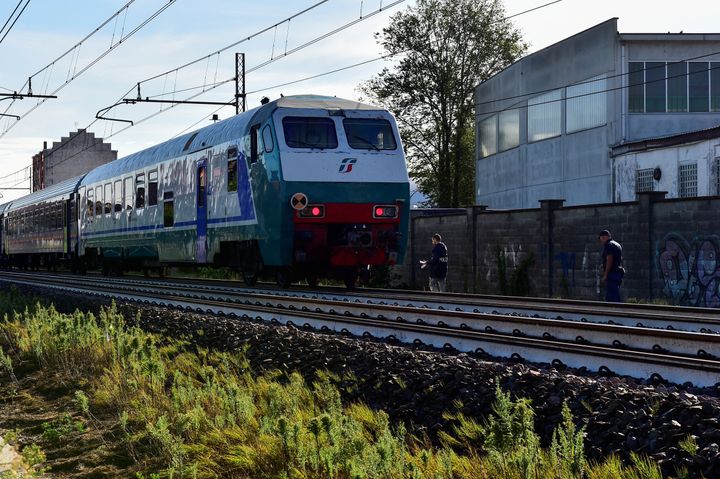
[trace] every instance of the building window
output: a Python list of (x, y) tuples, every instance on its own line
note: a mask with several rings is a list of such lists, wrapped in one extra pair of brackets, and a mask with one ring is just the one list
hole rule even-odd
[(644, 192), (653, 191), (653, 169), (652, 168), (648, 169), (643, 169), (637, 170), (636, 175), (636, 193)]
[(709, 71), (707, 62), (691, 62), (688, 64), (689, 72), (689, 111), (694, 112), (708, 112)]
[(712, 112), (720, 111), (720, 62), (711, 62), (710, 65), (711, 74), (710, 95), (710, 107)]
[(628, 81), (629, 85), (629, 100), (628, 111), (631, 113), (641, 113), (645, 111), (644, 80), (644, 62), (629, 62), (629, 77)]
[(528, 142), (538, 141), (558, 136), (561, 134), (561, 104), (562, 94), (561, 90), (555, 90), (528, 100)]
[(606, 116), (607, 103), (606, 94), (606, 79), (603, 77), (596, 77), (585, 81), (580, 84), (567, 87), (566, 104), (566, 129), (568, 133), (591, 128), (603, 125), (607, 123)]
[(518, 108), (501, 112), (498, 116), (498, 151), (504, 151), (519, 146), (519, 125), (520, 117)]
[(480, 145), (480, 156), (485, 157), (493, 155), (497, 152), (497, 116), (494, 115), (481, 121), (479, 125)]
[(667, 90), (668, 88), (667, 109), (668, 112), (687, 112), (687, 84), (688, 80), (687, 75), (687, 62), (672, 62), (667, 64)]
[(645, 67), (645, 85), (646, 107), (646, 112), (666, 112), (666, 70), (664, 62), (646, 62)]
[(679, 198), (697, 197), (697, 163), (689, 163), (687, 164), (681, 164), (679, 167), (678, 179), (679, 183)]

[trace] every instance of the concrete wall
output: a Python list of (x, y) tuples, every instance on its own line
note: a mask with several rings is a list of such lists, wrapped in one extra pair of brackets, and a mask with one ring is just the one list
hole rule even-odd
[(418, 260), (429, 256), (431, 248), (430, 238), (433, 233), (441, 233), (449, 251), (448, 288), (454, 292), (500, 293), (499, 257), (503, 258), (506, 266), (505, 281), (507, 293), (512, 293), (510, 284), (513, 271), (532, 260), (527, 276), (530, 295), (587, 299), (605, 298), (598, 278), (598, 266), (601, 261), (601, 249), (596, 236), (601, 229), (609, 229), (622, 245), (627, 273), (621, 289), (624, 298), (660, 299), (677, 304), (720, 307), (720, 214), (720, 197), (692, 199), (664, 199), (664, 193), (652, 192), (638, 195), (638, 201), (587, 206), (563, 207), (563, 200), (544, 200), (540, 208), (508, 211), (492, 211), (482, 207), (436, 212), (429, 210), (413, 210), (408, 261), (396, 270), (402, 282), (418, 289), (427, 289), (427, 271), (419, 269)]

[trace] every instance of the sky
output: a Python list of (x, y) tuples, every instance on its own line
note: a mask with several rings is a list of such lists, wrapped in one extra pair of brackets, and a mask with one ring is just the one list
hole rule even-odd
[[(121, 105), (110, 110), (106, 115), (136, 122), (128, 129), (129, 123), (95, 120), (96, 113), (128, 96), (136, 97), (136, 83), (160, 75), (157, 79), (141, 83), (141, 96), (154, 97), (179, 90), (174, 99), (184, 99), (208, 89), (194, 101), (229, 102), (234, 96), (234, 83), (229, 82), (210, 90), (211, 85), (234, 77), (234, 52), (246, 54), (246, 83), (248, 109), (259, 105), (261, 97), (313, 93), (360, 100), (358, 85), (372, 77), (393, 60), (374, 61), (363, 66), (280, 87), (275, 86), (380, 57), (383, 53), (375, 38), (396, 13), (416, 4), (411, 0), (311, 0), (203, 0), (177, 0), (121, 44), (117, 40), (131, 32), (170, 0), (31, 0), (12, 28), (0, 31), (0, 93), (27, 90), (26, 82), (31, 75), (34, 94), (49, 94), (60, 87), (56, 98), (38, 104), (38, 99), (0, 100), (0, 113), (23, 116), (20, 121), (0, 116), (0, 203), (28, 193), (6, 188), (29, 186), (25, 169), (46, 142), (50, 144), (83, 127), (106, 139), (121, 157), (209, 124), (213, 112), (222, 119), (234, 115), (234, 107), (147, 104)], [(720, 1), (692, 0), (682, 6), (670, 0), (606, 0), (598, 3), (585, 0), (563, 0), (511, 19), (530, 46), (529, 54), (615, 16), (619, 18), (618, 28), (621, 33), (658, 32), (720, 32)], [(508, 16), (547, 4), (553, 0), (504, 0)], [(0, 0), (0, 27), (19, 4), (21, 10), (28, 0)], [(71, 49), (120, 9), (122, 13), (75, 49)], [(357, 23), (299, 50), (293, 50), (351, 22)], [(252, 37), (218, 55), (206, 56), (250, 36)], [(203, 60), (187, 68), (175, 69), (198, 58)], [(96, 60), (85, 72), (78, 73)]]

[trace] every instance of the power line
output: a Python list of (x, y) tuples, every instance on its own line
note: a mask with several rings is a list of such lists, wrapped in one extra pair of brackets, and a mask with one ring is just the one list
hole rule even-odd
[[(118, 39), (116, 43), (112, 45), (78, 72), (73, 72), (72, 77), (53, 91), (50, 95), (54, 95), (65, 87), (71, 82), (93, 66), (112, 51), (115, 48), (132, 36), (162, 13), (173, 4), (176, 0), (168, 0), (166, 4), (161, 7), (147, 18), (131, 31)], [(39, 102), (28, 111), (21, 115), (21, 118), (12, 124), (0, 134), (0, 139), (6, 134), (21, 120), (45, 102), (44, 100)]]
[(223, 52), (228, 50), (242, 43), (250, 40), (286, 22), (288, 22), (304, 14), (329, 1), (330, 0), (322, 0), (278, 22), (239, 40), (214, 52), (192, 61), (186, 63), (178, 67), (142, 80), (137, 83), (140, 84), (156, 79), (168, 74), (176, 72), (182, 69), (208, 59), (214, 55), (218, 55)]
[[(475, 103), (475, 105), (482, 105), (491, 103), (500, 102), (521, 98), (525, 98), (551, 92), (563, 88), (583, 85), (599, 81), (598, 79), (592, 79), (570, 84), (565, 84), (557, 87), (535, 91), (523, 94), (516, 95)], [(703, 58), (716, 55), (720, 55), (720, 51), (713, 52), (672, 62), (667, 62), (668, 65), (672, 64), (674, 65), (689, 62)], [(611, 79), (631, 75), (630, 71), (616, 74), (605, 77), (604, 79)], [(643, 71), (649, 71), (661, 68), (665, 68), (665, 62), (657, 62), (663, 64), (648, 68), (643, 68)], [(689, 75), (689, 73), (664, 78), (662, 79), (673, 78)], [(601, 91), (595, 93), (601, 93)], [(613, 90), (605, 90), (609, 91)]]
[[(307, 47), (354, 25), (364, 19), (369, 18), (382, 11), (401, 3), (406, 0), (398, 0), (390, 4), (380, 8), (361, 18), (348, 23), (340, 27), (317, 38), (286, 52), (282, 55), (260, 64), (250, 69), (249, 71), (255, 71), (277, 60)], [(403, 53), (405, 52), (396, 52), (396, 53), (384, 55), (377, 58), (368, 60), (312, 76), (279, 85), (280, 86), (309, 80), (366, 64)], [(225, 48), (177, 68), (155, 76), (142, 81), (145, 82), (157, 78), (208, 58), (220, 52), (228, 49), (265, 31), (269, 31), (274, 26), (271, 26), (238, 42)], [(172, 105), (169, 107), (161, 110), (139, 120), (133, 125), (124, 128), (113, 133), (104, 139), (108, 139), (127, 130), (133, 126), (155, 117), (178, 105)], [(188, 98), (190, 100), (199, 96), (226, 83), (234, 81), (234, 77), (229, 79), (211, 84), (210, 88)], [(510, 16), (497, 21), (499, 21), (518, 16), (559, 2), (563, 0), (556, 0), (539, 6)], [(201, 88), (205, 88), (205, 86), (200, 86), (166, 93), (159, 96), (163, 96), (189, 90)], [(173, 137), (176, 137), (205, 120), (205, 115), (201, 120), (188, 127)], [(61, 161), (56, 166), (78, 155), (89, 148), (88, 147)], [(71, 141), (68, 138), (68, 142), (59, 144), (53, 151), (57, 151)], [(94, 119), (83, 131), (95, 124), (98, 119)], [(275, 26), (280, 25), (288, 20), (284, 20), (275, 24)], [(214, 111), (216, 113), (226, 106), (222, 106)], [(309, 7), (314, 8), (327, 0)], [(123, 96), (127, 96), (134, 88), (132, 88)], [(295, 15), (296, 16), (310, 9), (307, 9)], [(255, 93), (263, 90), (258, 90), (250, 93)], [(31, 167), (27, 167), (20, 171)]]
[[(607, 88), (592, 92), (575, 95), (563, 98), (550, 100), (534, 103), (531, 105), (517, 105), (497, 110), (483, 111), (478, 115), (489, 115), (511, 110), (516, 109), (528, 108), (528, 107), (553, 103), (609, 92), (660, 82), (675, 78), (688, 77), (699, 72), (693, 73), (683, 73), (675, 75), (667, 76), (649, 81), (645, 80), (641, 82), (615, 87)], [(611, 78), (625, 75), (627, 74), (620, 74), (609, 77), (590, 80), (574, 84), (569, 84), (548, 90), (543, 91), (548, 92), (556, 91), (561, 89), (605, 80)], [(709, 67), (707, 71), (720, 70), (720, 62), (717, 62), (719, 66), (713, 67)], [(504, 101), (504, 99), (482, 102), (482, 104)], [(521, 96), (524, 97), (534, 95), (529, 93)], [(713, 55), (720, 52), (716, 52), (705, 56)], [(681, 61), (672, 63), (680, 63)], [(649, 70), (656, 67), (651, 67)], [(646, 69), (641, 70), (646, 72)]]
[[(337, 28), (303, 44), (279, 56), (255, 66), (247, 70), (246, 74), (257, 70), (291, 54), (295, 53), (309, 46), (352, 26), (361, 21), (370, 18), (380, 12), (407, 0), (397, 0), (368, 14), (360, 18), (347, 23)], [(196, 97), (221, 85), (235, 80), (234, 77), (224, 81), (215, 83), (212, 88), (207, 89), (186, 99), (186, 101)], [(177, 105), (173, 105), (149, 116), (143, 118), (134, 124), (140, 123), (172, 108)], [(109, 111), (110, 109), (123, 103), (121, 99), (114, 105), (106, 109), (101, 110)], [(118, 131), (115, 134), (125, 131), (135, 125), (131, 125)], [(176, 92), (169, 92), (166, 95), (172, 94)]]
[[(25, 10), (29, 4), (31, 0), (27, 0), (25, 4), (22, 9), (15, 18), (15, 19), (5, 33), (1, 39), (0, 37), (0, 44), (3, 41)], [(23, 0), (20, 1), (13, 11), (9, 18), (5, 23), (0, 31), (4, 30), (8, 23), (19, 7)]]

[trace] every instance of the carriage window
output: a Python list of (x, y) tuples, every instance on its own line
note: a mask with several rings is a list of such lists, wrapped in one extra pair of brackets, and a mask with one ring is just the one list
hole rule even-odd
[(87, 193), (87, 216), (91, 218), (94, 214), (94, 192), (92, 188), (88, 188)]
[(343, 123), (344, 128), (350, 147), (354, 149), (393, 150), (397, 149), (397, 144), (395, 140), (390, 122), (386, 120), (378, 119), (344, 118)]
[(164, 227), (170, 227), (174, 225), (174, 209), (173, 192), (164, 192), (163, 197), (163, 209)]
[(104, 207), (104, 213), (107, 214), (111, 213), (112, 209), (112, 200), (113, 202), (112, 193), (112, 183), (108, 183), (104, 185), (104, 200), (105, 198)]
[(265, 152), (269, 153), (273, 151), (274, 145), (271, 129), (267, 124), (262, 131), (262, 135), (264, 147)]
[(132, 177), (128, 177), (124, 179), (124, 188), (125, 196), (124, 194), (125, 204), (125, 209), (129, 211), (133, 209), (133, 191), (134, 193), (133, 185), (133, 181)]
[(116, 180), (114, 183), (115, 196), (114, 199), (114, 212), (117, 213), (122, 211), (123, 205), (122, 184), (121, 180)]
[(288, 146), (294, 148), (316, 148), (320, 149), (335, 148), (338, 146), (335, 125), (332, 119), (328, 118), (312, 117), (286, 117), (282, 119), (285, 141)]
[(140, 208), (144, 208), (145, 204), (145, 176), (142, 172), (141, 174), (136, 175), (136, 196), (135, 207), (139, 209)]
[(98, 216), (102, 214), (103, 206), (102, 196), (103, 194), (102, 186), (97, 186), (95, 189), (95, 215)]
[(238, 185), (238, 181), (237, 160), (233, 159), (228, 161), (227, 186), (227, 192), (233, 192), (237, 191)]
[(157, 170), (148, 172), (148, 206), (153, 206), (157, 205), (158, 199), (158, 175)]

